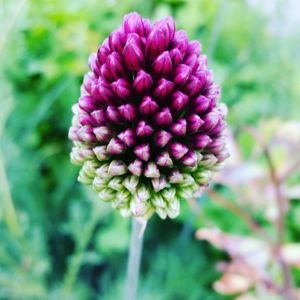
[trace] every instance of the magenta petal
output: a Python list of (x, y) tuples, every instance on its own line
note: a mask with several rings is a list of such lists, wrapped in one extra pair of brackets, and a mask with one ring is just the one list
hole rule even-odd
[(154, 24), (154, 28), (159, 29), (164, 35), (167, 42), (168, 44), (174, 37), (174, 36), (176, 28), (174, 20), (172, 17), (169, 16), (165, 18), (159, 21), (158, 21)]
[(189, 106), (189, 111), (193, 113), (202, 113), (206, 111), (209, 108), (210, 104), (210, 99), (202, 95), (199, 96), (190, 101)]
[(114, 52), (108, 56), (106, 62), (106, 64), (113, 79), (116, 80), (122, 77), (126, 77), (126, 71), (124, 66), (124, 62), (120, 54)]
[(106, 118), (114, 123), (122, 123), (123, 119), (124, 120), (117, 107), (112, 106), (108, 106), (106, 110), (106, 115), (105, 113)]
[(104, 126), (99, 126), (101, 127), (94, 128), (93, 131), (98, 141), (103, 142), (108, 142), (112, 136), (112, 132), (111, 131), (108, 127)]
[(196, 40), (191, 41), (188, 45), (187, 50), (187, 55), (195, 54), (198, 58), (200, 56), (201, 52), (201, 44)]
[(193, 114), (187, 117), (187, 131), (190, 133), (194, 133), (198, 131), (200, 127), (204, 124), (204, 122), (197, 114)]
[(157, 99), (161, 100), (165, 98), (170, 95), (174, 88), (174, 83), (163, 78), (159, 80), (156, 87), (154, 91), (154, 95)]
[(159, 107), (157, 103), (150, 98), (152, 97), (146, 96), (145, 96), (140, 104), (139, 109), (139, 110), (141, 114), (146, 116), (147, 115), (151, 115), (158, 111)]
[(179, 119), (174, 123), (172, 124), (170, 128), (171, 128), (171, 132), (178, 136), (184, 136), (186, 135), (187, 127), (187, 121), (184, 119)]
[(177, 65), (181, 63), (182, 63), (183, 57), (180, 51), (178, 50), (180, 49), (175, 48), (170, 51), (170, 55), (173, 65)]
[(168, 144), (169, 141), (171, 140), (172, 136), (170, 133), (164, 130), (160, 130), (155, 133), (155, 138), (154, 136), (156, 146), (161, 147), (161, 148)]
[(95, 104), (95, 100), (90, 96), (85, 95), (80, 97), (78, 103), (79, 103), (79, 107), (83, 110), (89, 113), (98, 108), (97, 107)]
[(150, 148), (149, 144), (141, 144), (143, 145), (139, 145), (135, 147), (134, 152), (137, 157), (144, 161), (148, 161), (150, 157)]
[(143, 170), (143, 162), (141, 160), (137, 159), (136, 160), (128, 165), (128, 169), (133, 175), (140, 176), (142, 174)]
[(193, 74), (195, 72), (196, 72), (199, 66), (198, 57), (194, 54), (192, 54), (190, 55), (184, 59), (184, 64), (188, 65), (191, 69)]
[(119, 154), (123, 153), (125, 149), (125, 145), (122, 142), (122, 141), (117, 138), (112, 138), (108, 144), (107, 147), (107, 153), (112, 154)]
[(161, 166), (162, 167), (171, 167), (173, 166), (173, 162), (168, 152), (166, 151), (161, 152), (156, 158), (156, 161), (157, 165)]
[(201, 129), (201, 130), (208, 131), (212, 129), (217, 125), (220, 118), (219, 114), (218, 114), (214, 112), (209, 112), (211, 113), (206, 114), (203, 118), (204, 123)]
[(202, 134), (198, 134), (193, 137), (192, 142), (193, 146), (197, 149), (201, 149), (205, 148), (208, 144), (212, 142), (212, 140), (208, 135)]
[(123, 22), (123, 29), (126, 34), (131, 33), (136, 33), (141, 36), (145, 35), (144, 34), (144, 23), (142, 18), (138, 13), (134, 12), (125, 15)]
[(190, 97), (192, 97), (198, 94), (203, 87), (205, 83), (201, 82), (197, 77), (192, 75), (187, 82), (183, 88), (183, 91)]
[(83, 85), (85, 90), (89, 93), (91, 93), (91, 88), (93, 83), (95, 79), (95, 77), (93, 73), (92, 72), (88, 72), (90, 73), (85, 74), (83, 80)]
[(170, 108), (165, 108), (155, 114), (154, 119), (155, 124), (159, 126), (167, 126), (171, 124), (173, 120), (172, 117), (172, 115), (169, 109)]
[(89, 58), (88, 64), (90, 69), (93, 73), (99, 77), (101, 75), (100, 68), (100, 64), (98, 60), (97, 54), (96, 53), (92, 53)]
[(167, 49), (168, 43), (167, 39), (165, 38), (164, 34), (161, 30), (154, 28), (149, 35), (146, 41), (146, 56), (151, 60), (152, 60), (160, 54)]
[(135, 134), (133, 130), (134, 129), (129, 128), (124, 131), (118, 134), (118, 138), (125, 144), (129, 147), (132, 147), (135, 143)]
[(138, 123), (138, 124), (136, 128), (136, 135), (140, 137), (143, 137), (151, 135), (153, 132), (153, 128), (143, 120), (140, 120)]
[(109, 103), (112, 98), (113, 100), (114, 95), (112, 91), (111, 86), (109, 83), (102, 81), (101, 82), (97, 84), (97, 89), (101, 99), (108, 103)]
[(124, 104), (119, 107), (119, 111), (125, 120), (129, 121), (130, 122), (134, 121), (136, 118), (136, 113), (135, 106), (132, 104)]
[(122, 32), (118, 30), (117, 30), (113, 32), (109, 35), (109, 45), (111, 50), (120, 53), (122, 53), (122, 51), (124, 47), (126, 39), (126, 35)]
[(106, 63), (104, 63), (101, 67), (101, 74), (104, 79), (109, 82), (113, 81), (114, 79), (113, 75), (112, 74), (110, 69)]
[(141, 46), (141, 42), (140, 38), (137, 34), (133, 33), (132, 33), (130, 34), (129, 34), (122, 54), (126, 64), (128, 68), (129, 69), (133, 71), (137, 71), (143, 67), (144, 65), (144, 57), (143, 52)]
[(169, 148), (170, 150), (171, 155), (176, 159), (180, 159), (189, 151), (187, 147), (184, 145), (178, 142), (174, 142), (172, 143), (171, 143)]
[(176, 32), (173, 40), (172, 43), (173, 48), (178, 48), (182, 55), (184, 57), (188, 47), (188, 38), (186, 32), (182, 30)]
[(165, 51), (156, 58), (152, 65), (152, 73), (156, 76), (166, 77), (171, 73), (172, 69), (172, 61), (170, 55), (168, 51)]
[(83, 126), (79, 128), (77, 132), (78, 139), (83, 142), (90, 143), (95, 143), (97, 140), (93, 131), (93, 128), (92, 128), (88, 126)]
[(186, 105), (189, 100), (188, 96), (181, 92), (181, 91), (178, 90), (172, 94), (171, 100), (171, 104), (170, 106), (171, 110), (177, 113), (181, 112)]
[(127, 80), (123, 79), (119, 79), (111, 84), (113, 92), (119, 97), (122, 99), (130, 99), (132, 96), (131, 85)]
[(95, 125), (105, 125), (107, 122), (105, 116), (105, 112), (101, 109), (97, 110), (96, 110), (91, 113), (91, 116)]
[(191, 151), (188, 151), (186, 155), (182, 157), (181, 161), (183, 165), (190, 167), (192, 167), (196, 166), (197, 162), (197, 154), (193, 151), (189, 150)]
[(191, 68), (188, 66), (183, 64), (179, 64), (175, 69), (174, 71), (174, 75), (173, 82), (178, 86), (182, 86), (186, 83), (189, 78), (191, 74)]
[(111, 52), (108, 48), (104, 46), (100, 46), (98, 49), (97, 54), (98, 59), (101, 64), (101, 65), (105, 63), (107, 57)]
[(142, 70), (139, 70), (134, 80), (133, 85), (133, 86), (137, 93), (142, 94), (144, 94), (150, 90), (153, 84), (153, 81), (151, 75)]

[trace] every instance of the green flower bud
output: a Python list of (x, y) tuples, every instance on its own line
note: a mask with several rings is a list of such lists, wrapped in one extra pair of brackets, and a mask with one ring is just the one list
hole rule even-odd
[(94, 180), (93, 181), (93, 186), (96, 191), (99, 192), (103, 189), (107, 187), (107, 182), (108, 182), (107, 180), (100, 177), (99, 176), (95, 176)]
[(113, 160), (110, 164), (108, 170), (109, 175), (113, 176), (117, 176), (125, 174), (127, 171), (127, 167), (125, 163), (119, 160)]
[(163, 189), (168, 185), (167, 182), (166, 177), (164, 176), (160, 176), (159, 178), (155, 178), (151, 180), (152, 184), (153, 187), (155, 192), (157, 192)]
[(106, 146), (98, 146), (93, 148), (93, 151), (99, 161), (104, 161), (108, 159), (109, 157), (109, 156), (106, 150)]
[(130, 208), (121, 208), (120, 210), (119, 208), (120, 215), (123, 217), (127, 217), (131, 216), (131, 212)]
[(212, 154), (205, 154), (202, 159), (200, 163), (199, 164), (199, 165), (208, 169), (209, 169), (216, 164), (217, 160), (218, 161), (216, 157)]
[(134, 201), (146, 201), (150, 198), (151, 194), (148, 188), (144, 185), (140, 185), (137, 189), (137, 191), (135, 195), (134, 196)]
[(137, 176), (131, 175), (132, 176), (127, 176), (123, 182), (123, 184), (130, 193), (132, 194), (136, 193), (136, 190), (139, 182), (139, 178)]
[(161, 175), (160, 174), (159, 170), (156, 164), (152, 162), (149, 162), (147, 165), (144, 173), (145, 177), (152, 178), (157, 178)]
[(167, 208), (167, 213), (170, 218), (175, 218), (179, 215), (180, 211), (180, 201), (178, 199), (174, 199), (174, 200), (170, 202)]
[(173, 201), (176, 197), (176, 189), (174, 188), (167, 188), (165, 189), (161, 192), (161, 193), (163, 197), (165, 200), (165, 201), (169, 202)]
[(167, 213), (166, 209), (162, 208), (156, 208), (156, 212), (159, 216), (161, 219), (166, 219), (167, 215)]
[(211, 173), (208, 169), (207, 171), (203, 171), (199, 172), (193, 174), (194, 176), (195, 181), (199, 184), (208, 184), (210, 180), (211, 176)]
[(113, 178), (109, 180), (108, 185), (108, 187), (116, 191), (121, 191), (123, 188), (123, 184), (122, 186), (123, 180), (123, 178), (121, 177), (113, 177)]
[(108, 172), (109, 165), (110, 164), (106, 163), (102, 165), (96, 170), (96, 172), (97, 176), (104, 179), (108, 179), (112, 177), (111, 176)]
[(109, 188), (105, 188), (98, 193), (98, 197), (102, 200), (106, 202), (109, 202), (115, 199), (116, 195), (115, 191)]
[(167, 206), (166, 202), (165, 202), (163, 197), (159, 194), (155, 194), (151, 199), (152, 205), (156, 207), (157, 208), (165, 208)]

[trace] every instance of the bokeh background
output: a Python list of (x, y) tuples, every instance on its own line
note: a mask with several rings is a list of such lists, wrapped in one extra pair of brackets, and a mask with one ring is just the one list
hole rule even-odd
[[(265, 173), (266, 164), (257, 142), (246, 128), (254, 128), (274, 149), (275, 165), (282, 171), (292, 165), (299, 155), (300, 129), (299, 121), (300, 109), (300, 4), (298, 0), (88, 0), (59, 0), (0, 0), (0, 241), (0, 299), (122, 299), (123, 288), (130, 233), (130, 220), (124, 219), (98, 200), (93, 192), (77, 182), (78, 168), (70, 164), (69, 155), (71, 144), (66, 137), (71, 120), (71, 105), (77, 101), (81, 80), (87, 69), (88, 56), (109, 33), (121, 23), (124, 14), (135, 10), (154, 21), (168, 15), (174, 16), (178, 28), (186, 30), (190, 39), (199, 39), (214, 71), (216, 80), (222, 87), (222, 99), (229, 108), (228, 122), (231, 130), (230, 141), (232, 157), (228, 167), (217, 178), (212, 188), (231, 203), (239, 205), (273, 236), (276, 211)], [(195, 237), (195, 233), (199, 228), (216, 227), (228, 233), (249, 236), (254, 234), (243, 220), (214, 200), (212, 195), (205, 194), (200, 198), (182, 205), (182, 215), (175, 220), (162, 221), (157, 217), (151, 218), (146, 231), (139, 291), (140, 299), (200, 300), (237, 299), (235, 295), (220, 292), (213, 283), (223, 274), (215, 265), (221, 260), (229, 261), (228, 254)], [(299, 170), (296, 165), (284, 185), (290, 202), (285, 227), (287, 243), (300, 243), (300, 205)], [(296, 263), (292, 268), (294, 284), (300, 286), (300, 275)], [(267, 296), (258, 299), (284, 299), (277, 296)]]

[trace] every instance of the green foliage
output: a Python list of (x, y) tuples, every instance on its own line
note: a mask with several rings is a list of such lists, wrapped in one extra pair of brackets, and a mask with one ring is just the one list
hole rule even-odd
[[(270, 16), (259, 6), (249, 6), (250, 1), (200, 0), (143, 0), (71, 1), (54, 0), (50, 1), (34, 0), (29, 1), (3, 0), (0, 4), (0, 63), (1, 67), (0, 80), (0, 235), (0, 299), (121, 299), (129, 238), (129, 220), (123, 220), (104, 204), (98, 202), (93, 193), (76, 182), (78, 171), (69, 161), (70, 144), (66, 138), (71, 119), (71, 107), (79, 95), (79, 88), (82, 76), (87, 69), (87, 57), (109, 33), (119, 25), (125, 13), (135, 10), (154, 20), (170, 14), (174, 16), (179, 28), (186, 29), (191, 39), (199, 39), (215, 73), (216, 80), (222, 85), (224, 102), (229, 106), (230, 112), (228, 119), (246, 158), (251, 154), (254, 142), (241, 130), (246, 125), (257, 125), (259, 121), (275, 116), (285, 119), (295, 118), (299, 113), (299, 27), (284, 34), (276, 30), (284, 26), (276, 11)], [(201, 214), (194, 213), (189, 205), (183, 204), (183, 213), (177, 220), (163, 222), (154, 217), (147, 229), (140, 285), (141, 299), (185, 299), (192, 300), (227, 299), (218, 295), (212, 288), (213, 283), (219, 275), (214, 268), (221, 254), (210, 246), (195, 240), (194, 231), (201, 226), (215, 225), (229, 232), (247, 234), (249, 230), (242, 222), (206, 197), (198, 200), (202, 207)], [(299, 204), (291, 213), (288, 226), (290, 240), (295, 240), (299, 234)], [(235, 198), (227, 189), (219, 189), (221, 193), (235, 202)]]

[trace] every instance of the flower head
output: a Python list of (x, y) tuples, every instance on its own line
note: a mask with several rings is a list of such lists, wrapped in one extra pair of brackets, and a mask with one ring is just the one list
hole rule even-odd
[(218, 102), (221, 88), (213, 82), (212, 72), (208, 68), (206, 56), (202, 54), (200, 42), (189, 41), (184, 31), (176, 31), (175, 24), (172, 18), (168, 17), (151, 25), (150, 21), (133, 12), (125, 16), (122, 26), (112, 33), (99, 47), (97, 53), (91, 54), (89, 61), (90, 70), (84, 77), (78, 102), (73, 108), (73, 118), (68, 137), (75, 143), (71, 155), (71, 162), (82, 166), (79, 176), (79, 181), (93, 186), (102, 200), (111, 202), (113, 208), (118, 209), (122, 216), (135, 216), (147, 218), (155, 212), (162, 218), (178, 216), (180, 209), (180, 200), (199, 195), (202, 188), (208, 185), (211, 177), (211, 171), (219, 170), (228, 155), (224, 138), (226, 106)]

